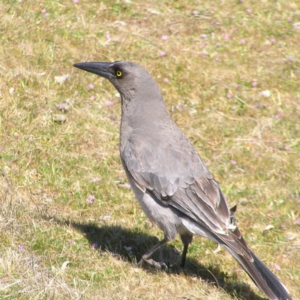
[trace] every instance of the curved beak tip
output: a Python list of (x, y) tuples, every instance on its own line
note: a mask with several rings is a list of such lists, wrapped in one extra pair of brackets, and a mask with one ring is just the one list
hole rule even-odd
[(73, 65), (74, 67), (96, 74), (105, 78), (110, 79), (112, 76), (112, 74), (109, 68), (111, 67), (112, 63), (102, 62), (80, 62), (82, 63), (77, 63)]

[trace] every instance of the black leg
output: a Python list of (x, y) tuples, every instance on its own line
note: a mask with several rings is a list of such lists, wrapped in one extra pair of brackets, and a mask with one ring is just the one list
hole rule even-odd
[(183, 235), (184, 234), (180, 235), (181, 239), (183, 243), (184, 247), (182, 254), (181, 262), (180, 267), (183, 268), (184, 268), (186, 260), (186, 257), (189, 245), (192, 241), (193, 239), (193, 235), (189, 234), (185, 234)]
[(189, 244), (184, 244), (184, 248), (182, 254), (180, 267), (183, 268), (184, 268), (186, 260), (187, 251), (188, 251)]

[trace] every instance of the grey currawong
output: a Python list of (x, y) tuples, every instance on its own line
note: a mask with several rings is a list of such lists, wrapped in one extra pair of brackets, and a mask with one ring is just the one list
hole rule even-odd
[(254, 282), (269, 299), (285, 300), (292, 299), (287, 290), (279, 280), (248, 247), (234, 221), (235, 208), (230, 210), (227, 202), (217, 183), (188, 139), (172, 120), (166, 109), (161, 92), (157, 84), (150, 74), (138, 64), (124, 61), (115, 62), (92, 62), (76, 63), (75, 67), (101, 76), (109, 80), (119, 92), (121, 96), (122, 111), (120, 139), (120, 153), (123, 166), (135, 195), (147, 217), (164, 232), (164, 239), (149, 250), (143, 255), (139, 265), (144, 261), (157, 267), (163, 267), (163, 263), (156, 262), (150, 258), (154, 251), (167, 242), (172, 240), (179, 234), (184, 246), (181, 265), (184, 266), (188, 247), (195, 235), (206, 237), (224, 246), (248, 274)]

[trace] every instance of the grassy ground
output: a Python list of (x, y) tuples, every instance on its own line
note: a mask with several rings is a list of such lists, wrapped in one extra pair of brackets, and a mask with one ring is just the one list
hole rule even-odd
[(138, 62), (151, 72), (162, 89), (170, 113), (193, 143), (222, 187), (231, 205), (238, 203), (237, 222), (250, 246), (288, 288), (295, 299), (300, 299), (300, 198), (299, 191), (300, 173), (300, 104), (299, 7), (298, 1), (153, 1), (86, 1), (57, 0), (41, 1), (4, 0), (0, 2), (0, 75), (0, 242), (0, 299), (260, 299), (264, 298), (244, 272), (224, 250), (216, 252), (216, 245), (208, 240), (196, 239), (190, 248), (186, 269), (181, 272), (176, 266), (180, 260), (181, 243), (178, 239), (165, 247), (154, 256), (170, 263), (170, 273), (136, 268), (135, 263), (147, 249), (163, 236), (161, 232), (147, 221), (127, 184), (118, 153), (120, 106), (115, 90), (107, 81), (73, 68), (72, 63), (84, 61), (111, 61), (123, 59)]

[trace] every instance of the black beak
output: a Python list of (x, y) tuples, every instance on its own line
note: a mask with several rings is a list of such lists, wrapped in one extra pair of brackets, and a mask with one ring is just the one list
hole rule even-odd
[(74, 64), (74, 67), (96, 74), (105, 78), (110, 79), (114, 77), (114, 75), (111, 71), (110, 69), (113, 65), (115, 63), (105, 62), (82, 62), (84, 63), (80, 63)]

